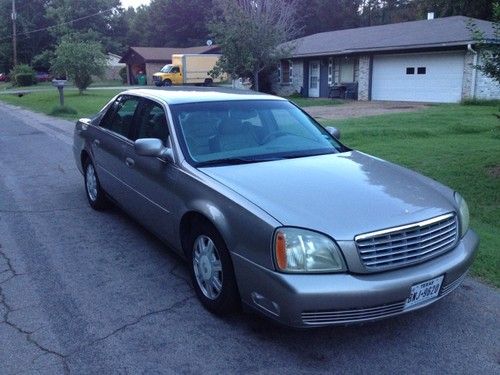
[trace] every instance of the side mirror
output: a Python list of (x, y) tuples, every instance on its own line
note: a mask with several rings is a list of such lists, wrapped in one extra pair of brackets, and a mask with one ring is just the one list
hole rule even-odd
[(173, 161), (173, 154), (171, 149), (163, 146), (163, 142), (159, 139), (155, 138), (143, 138), (137, 139), (134, 143), (134, 147), (136, 154), (143, 156), (158, 157), (164, 160), (169, 161)]
[(327, 126), (329, 127), (326, 127), (327, 132), (335, 138), (338, 139), (340, 139), (340, 133), (339, 129), (336, 128), (331, 126)]

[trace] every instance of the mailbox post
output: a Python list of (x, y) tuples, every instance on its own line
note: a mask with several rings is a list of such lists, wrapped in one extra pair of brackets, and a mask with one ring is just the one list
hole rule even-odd
[(61, 107), (64, 106), (64, 96), (63, 91), (64, 87), (67, 82), (67, 80), (61, 80), (53, 79), (52, 81), (52, 85), (57, 88), (59, 92), (60, 104)]

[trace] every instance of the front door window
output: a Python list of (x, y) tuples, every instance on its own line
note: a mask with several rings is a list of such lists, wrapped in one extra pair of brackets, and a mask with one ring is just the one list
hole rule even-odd
[(320, 68), (319, 61), (311, 61), (309, 67), (309, 96), (312, 97), (318, 97), (319, 95), (319, 82)]

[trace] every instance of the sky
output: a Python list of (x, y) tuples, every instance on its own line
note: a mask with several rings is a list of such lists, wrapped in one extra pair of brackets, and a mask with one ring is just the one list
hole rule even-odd
[(139, 6), (144, 4), (145, 5), (150, 3), (150, 0), (121, 0), (122, 6), (125, 8), (129, 8), (127, 7), (132, 6), (136, 8)]

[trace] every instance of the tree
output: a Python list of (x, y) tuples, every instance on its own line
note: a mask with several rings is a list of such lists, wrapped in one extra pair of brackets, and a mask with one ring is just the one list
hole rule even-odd
[(121, 10), (120, 5), (120, 0), (88, 0), (84, 1), (74, 0), (49, 0), (45, 12), (52, 25), (59, 25), (49, 30), (59, 43), (63, 37), (71, 35), (75, 38), (85, 40), (92, 40), (101, 42), (107, 52), (120, 52), (124, 49), (121, 43), (122, 39), (117, 37), (115, 30), (119, 23)]
[(296, 16), (297, 2), (293, 0), (214, 0), (219, 14), (210, 24), (209, 28), (216, 43), (220, 45), (223, 53), (211, 74), (218, 75), (225, 71), (234, 78), (241, 76), (252, 76), (255, 90), (259, 91), (258, 76), (261, 71), (274, 64), (288, 52), (291, 46), (282, 43), (288, 42), (299, 34), (299, 29)]
[(487, 36), (485, 32), (479, 28), (472, 20), (469, 25), (469, 28), (475, 41), (477, 42), (477, 46), (481, 59), (481, 64), (476, 66), (476, 68), (483, 72), (487, 76), (495, 80), (500, 84), (500, 7), (500, 2), (493, 3), (493, 40)]
[(61, 43), (57, 46), (52, 66), (52, 72), (57, 75), (67, 75), (74, 83), (79, 90), (80, 94), (92, 83), (92, 76), (102, 76), (106, 65), (106, 56), (102, 51), (102, 46), (99, 42), (91, 41), (77, 40), (70, 38), (64, 38)]

